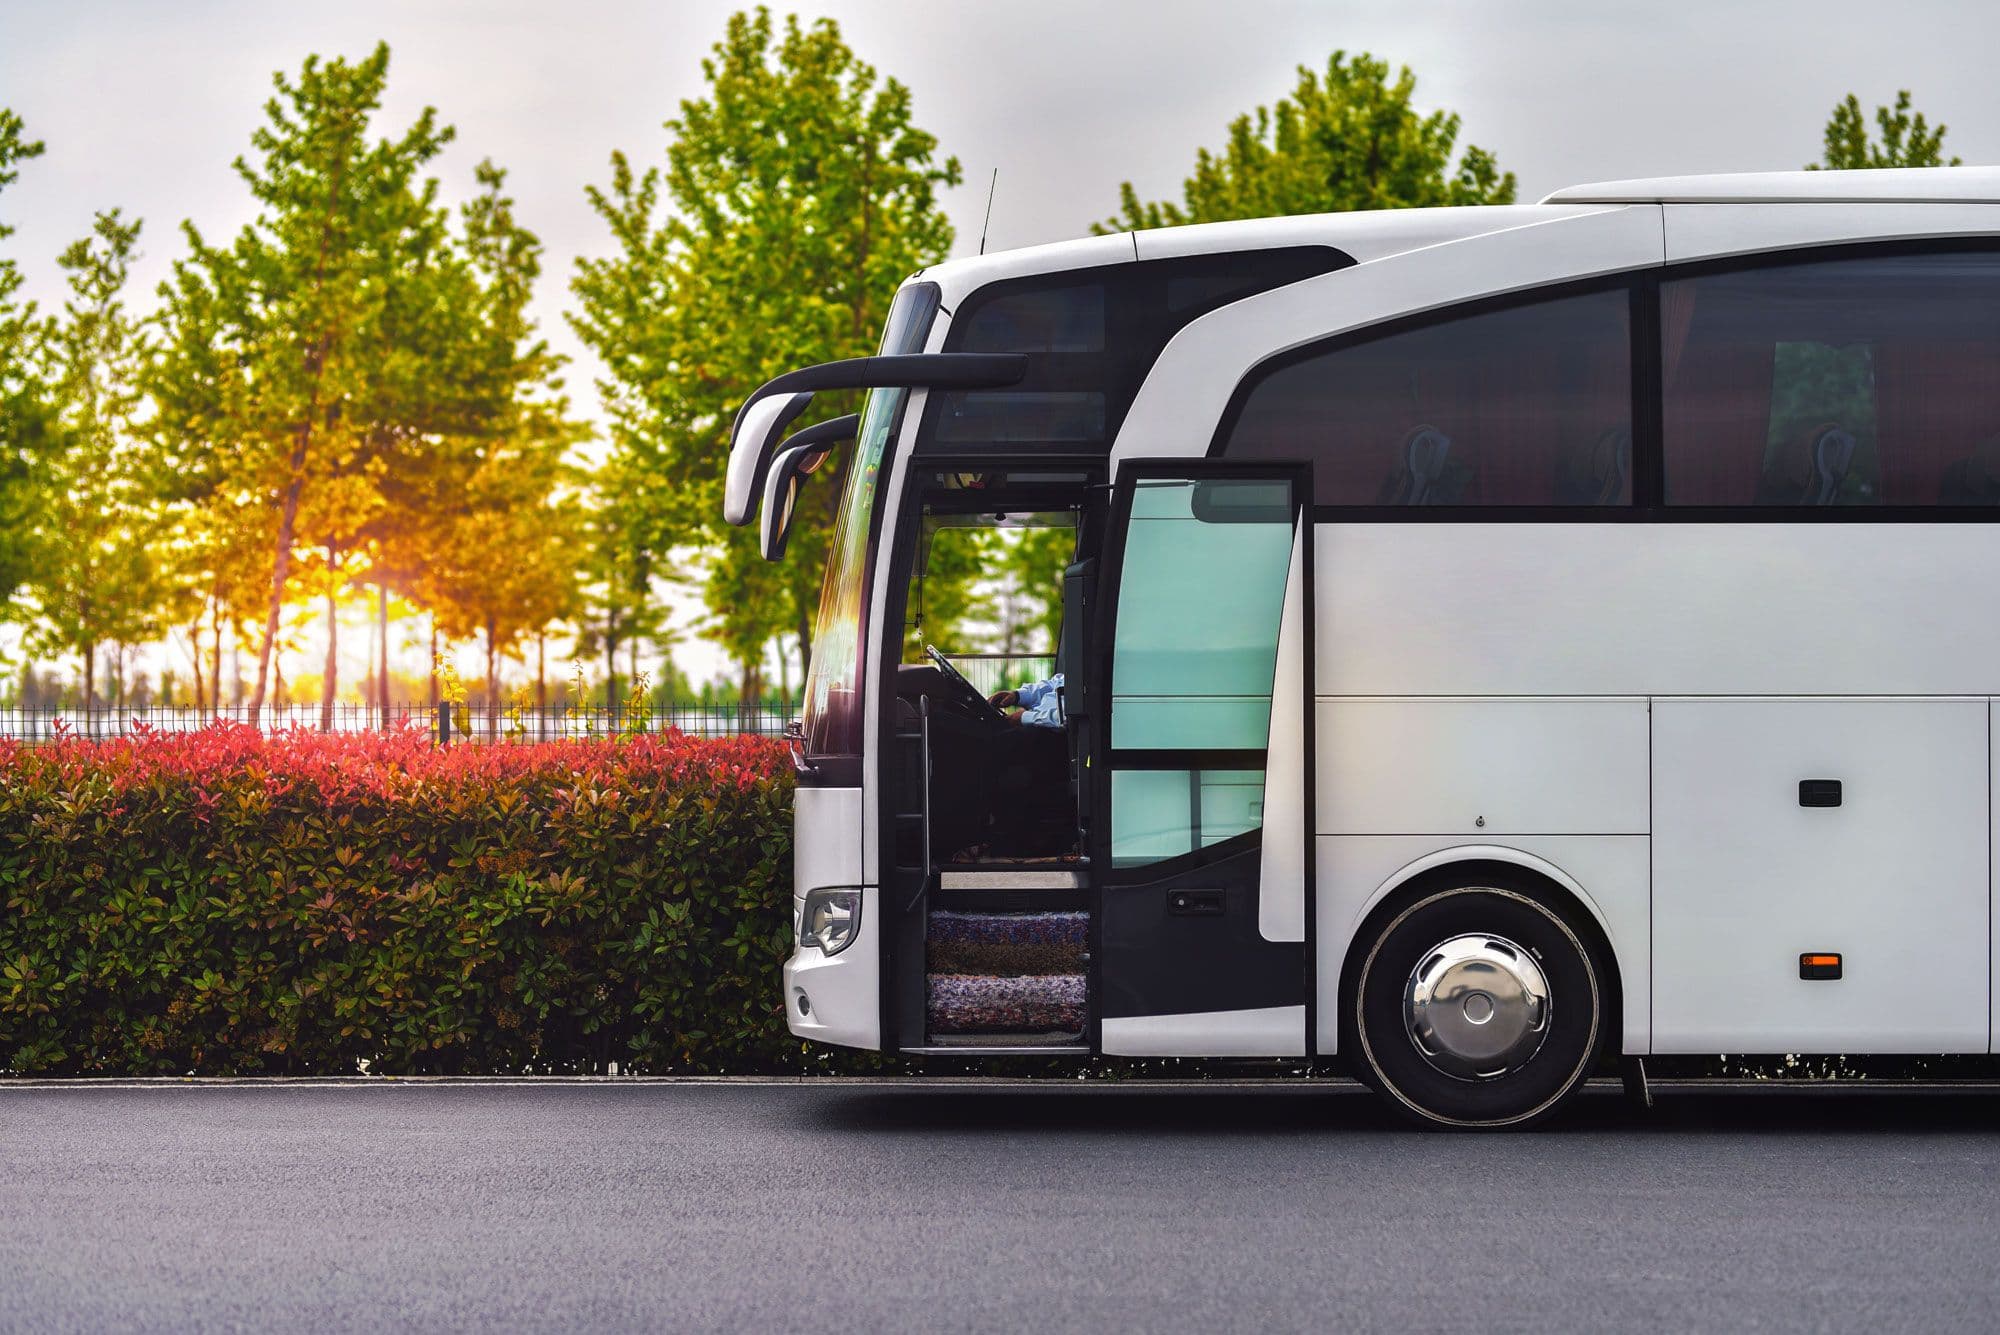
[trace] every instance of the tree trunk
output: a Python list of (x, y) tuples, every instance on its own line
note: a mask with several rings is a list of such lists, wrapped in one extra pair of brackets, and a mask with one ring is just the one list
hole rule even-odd
[(271, 589), (265, 620), (265, 631), (260, 647), (256, 682), (250, 703), (250, 722), (257, 723), (265, 698), (275, 640), (279, 628), (283, 596), (289, 576), (290, 557), (303, 483), (303, 470), (311, 428), (309, 423), (298, 428), (290, 462), (290, 478), (284, 494), (279, 527), (274, 545), (274, 563)]
[(95, 696), (95, 678), (96, 642), (92, 640), (83, 644), (84, 678), (84, 709), (87, 734), (95, 738), (97, 730), (94, 714)]
[(198, 612), (190, 630), (192, 649), (192, 674), (195, 698), (194, 705), (197, 714), (205, 713), (205, 701), (203, 677), (201, 620)]
[(429, 694), (428, 701), (431, 713), (434, 717), (440, 700), (438, 633), (435, 613), (430, 617), (430, 655)]
[(606, 661), (607, 665), (606, 704), (607, 712), (615, 715), (617, 708), (617, 692), (616, 653), (618, 642), (616, 631), (616, 615), (607, 611), (606, 630)]
[(388, 649), (387, 645), (389, 630), (388, 590), (385, 585), (378, 585), (378, 640), (377, 685), (379, 699), (381, 728), (387, 730), (390, 725), (390, 714), (391, 704), (388, 671)]
[(489, 737), (496, 731), (499, 709), (499, 694), (497, 680), (496, 630), (493, 618), (489, 617), (484, 626), (485, 649), (486, 695)]
[(537, 727), (538, 739), (545, 739), (546, 733), (548, 699), (546, 683), (545, 668), (546, 633), (537, 633), (536, 689)]
[(333, 730), (338, 664), (337, 656), (338, 632), (336, 586), (338, 574), (338, 557), (335, 549), (328, 547), (329, 583), (326, 596), (328, 644), (322, 686), (321, 715), (321, 728), (324, 733)]

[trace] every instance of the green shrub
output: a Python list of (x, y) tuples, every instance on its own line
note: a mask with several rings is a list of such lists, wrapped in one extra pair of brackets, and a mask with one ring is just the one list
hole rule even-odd
[(53, 1074), (272, 1073), (600, 1071), (725, 1072), (797, 1070), (813, 1064), (785, 1031), (778, 969), (790, 943), (790, 776), (781, 747), (761, 738), (702, 740), (674, 734), (592, 742), (433, 748), (420, 733), (349, 736), (289, 733), (265, 739), (249, 728), (218, 726), (196, 733), (0, 750), (0, 1069)]

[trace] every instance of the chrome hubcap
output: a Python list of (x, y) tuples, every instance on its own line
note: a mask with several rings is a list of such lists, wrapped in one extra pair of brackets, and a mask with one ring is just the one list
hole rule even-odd
[(1519, 1069), (1535, 1055), (1547, 1035), (1550, 1007), (1547, 978), (1529, 951), (1504, 938), (1484, 933), (1452, 937), (1425, 953), (1413, 971), (1406, 990), (1404, 1011), (1407, 1029), (1417, 1049), (1434, 1068), (1459, 1079), (1494, 1079)]

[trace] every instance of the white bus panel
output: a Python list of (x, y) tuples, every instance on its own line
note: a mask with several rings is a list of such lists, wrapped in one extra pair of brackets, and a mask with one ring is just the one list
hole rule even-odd
[(1487, 838), (1525, 834), (1646, 834), (1648, 827), (1648, 719), (1645, 699), (1483, 700), (1323, 699), (1318, 706), (1317, 832), (1321, 834), (1448, 834)]
[(1815, 695), (2000, 695), (2000, 583), (1983, 575), (2000, 568), (2000, 523), (1480, 523), (1320, 524), (1316, 530), (1317, 693), (1324, 696)]
[[(1988, 1051), (1988, 703), (1984, 700), (1874, 700), (1665, 699), (1654, 705), (1654, 1051), (1663, 1053), (1980, 1052)], [(1822, 951), (1843, 956), (1839, 980), (1802, 980), (1799, 956)], [(1801, 781), (1840, 781), (1840, 805), (1802, 806)]]

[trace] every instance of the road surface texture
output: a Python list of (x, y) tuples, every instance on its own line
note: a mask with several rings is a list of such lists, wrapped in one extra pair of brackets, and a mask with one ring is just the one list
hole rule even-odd
[(1554, 1130), (1462, 1136), (1405, 1129), (1356, 1091), (794, 1084), (374, 1084), (351, 1086), (0, 1087), (0, 1328), (25, 1331), (498, 1329), (819, 1330), (1238, 1330), (1987, 1329), (2000, 1319), (2000, 1099), (1990, 1095), (1678, 1095), (1645, 1113), (1613, 1095), (1592, 1094)]

